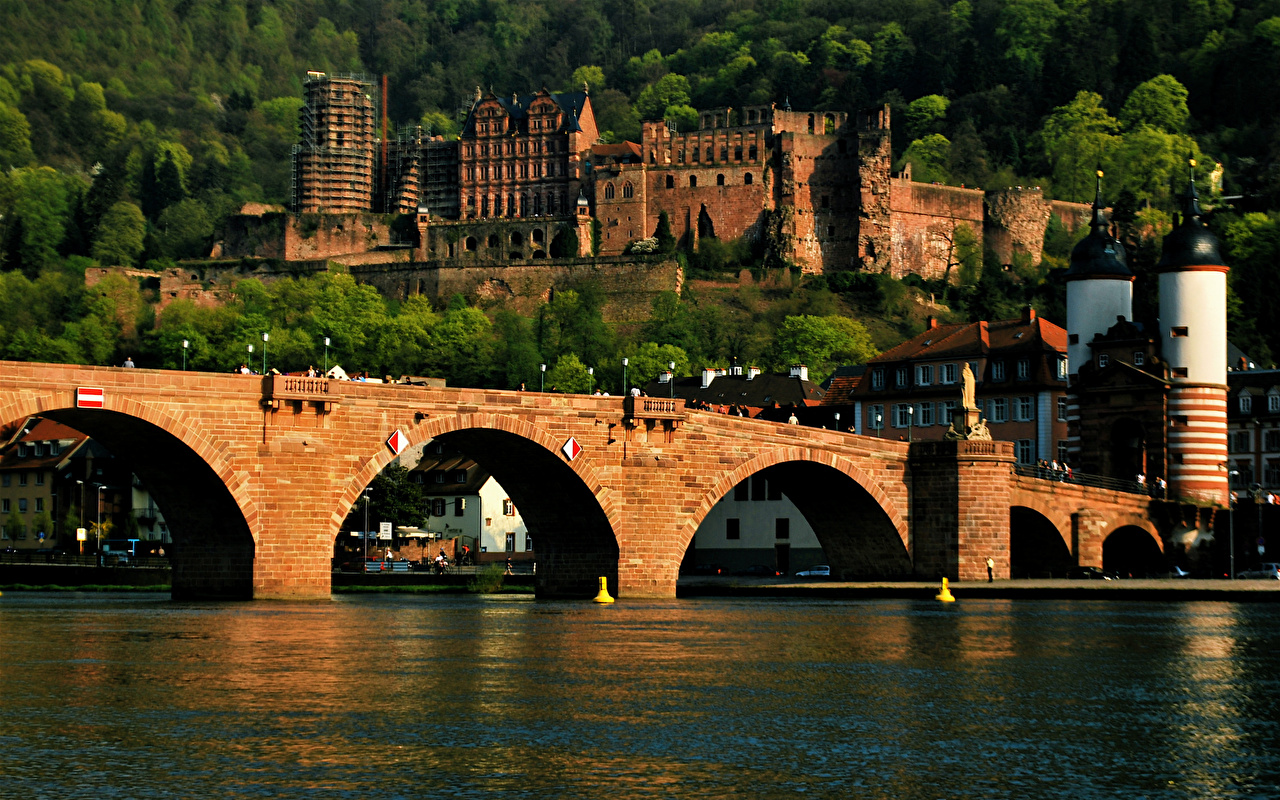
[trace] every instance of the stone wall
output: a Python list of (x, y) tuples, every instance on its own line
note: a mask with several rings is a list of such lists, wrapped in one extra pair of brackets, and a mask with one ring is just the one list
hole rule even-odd
[(1040, 187), (1012, 187), (988, 192), (985, 201), (987, 216), (984, 228), (985, 247), (997, 256), (999, 265), (1012, 264), (1015, 253), (1029, 256), (1032, 264), (1039, 264), (1042, 256), (1044, 234), (1052, 212), (1051, 203), (1044, 198)]
[(860, 194), (856, 228), (858, 240), (857, 255), (860, 267), (865, 270), (882, 272), (890, 269), (892, 249), (892, 214), (890, 204), (892, 153), (890, 135), (890, 108), (887, 104), (873, 113), (858, 116), (857, 129), (859, 161), (857, 186)]
[(654, 256), (620, 256), (609, 259), (541, 259), (495, 264), (478, 263), (470, 265), (436, 261), (352, 266), (350, 272), (359, 281), (376, 287), (386, 297), (401, 299), (414, 295), (424, 295), (442, 303), (457, 294), (461, 294), (486, 306), (503, 305), (529, 316), (558, 289), (570, 288), (583, 283), (592, 282), (605, 296), (604, 319), (609, 322), (643, 321), (649, 318), (654, 301), (661, 292), (679, 292), (683, 282), (683, 273), (676, 261)]
[(220, 247), (222, 257), (229, 258), (255, 257), (291, 261), (321, 260), (343, 255), (363, 253), (393, 244), (388, 218), (376, 215), (355, 213), (335, 214), (296, 214), (266, 213), (260, 215), (240, 214), (228, 219), (223, 229)]
[(891, 182), (891, 274), (898, 279), (912, 273), (931, 280), (940, 278), (947, 274), (947, 265), (953, 256), (952, 249), (956, 228), (962, 224), (970, 226), (980, 244), (983, 236), (983, 192), (979, 190), (914, 182), (907, 178), (893, 178)]
[[(858, 157), (856, 141), (844, 131), (814, 134), (785, 132), (778, 135), (776, 147), (779, 153), (778, 206), (790, 206), (793, 210), (786, 233), (789, 237), (790, 257), (806, 273), (820, 274), (834, 270), (855, 268), (858, 264), (857, 228), (849, 223), (856, 218), (860, 198), (855, 188), (858, 178)], [(820, 114), (816, 121), (820, 125), (823, 119)]]

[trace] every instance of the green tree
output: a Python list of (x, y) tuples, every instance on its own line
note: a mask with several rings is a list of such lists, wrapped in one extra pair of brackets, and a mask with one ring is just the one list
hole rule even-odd
[(658, 246), (658, 252), (662, 254), (671, 254), (675, 252), (677, 243), (672, 231), (669, 216), (665, 209), (660, 211), (654, 235), (657, 240)]
[(636, 110), (642, 119), (661, 119), (667, 108), (674, 106), (686, 106), (690, 99), (690, 85), (688, 79), (678, 74), (670, 73), (664, 75), (652, 84), (644, 88), (637, 99), (635, 105)]
[(842, 316), (787, 316), (775, 339), (772, 360), (774, 369), (785, 369), (794, 364), (806, 364), (814, 381), (822, 381), (841, 364), (861, 364), (878, 354), (867, 329), (858, 321)]
[(699, 115), (697, 110), (687, 105), (671, 105), (666, 107), (663, 115), (664, 119), (673, 123), (678, 131), (685, 132), (696, 130), (699, 124)]
[(1177, 134), (1185, 131), (1190, 114), (1187, 104), (1188, 90), (1171, 75), (1162, 74), (1140, 84), (1131, 92), (1120, 113), (1119, 120), (1126, 130), (1133, 130), (1141, 126), (1146, 126), (1172, 134)]
[(950, 102), (947, 98), (940, 95), (933, 94), (921, 97), (908, 104), (905, 114), (906, 118), (906, 133), (913, 139), (919, 139), (929, 135), (941, 133), (942, 127)]
[(4, 525), (4, 529), (7, 537), (12, 540), (16, 540), (20, 539), (24, 530), (24, 522), (16, 507), (14, 507), (8, 517)]
[(146, 222), (140, 209), (132, 203), (122, 201), (113, 205), (102, 218), (92, 246), (92, 255), (103, 266), (136, 266), (138, 258), (143, 251)]
[(634, 386), (642, 386), (658, 378), (659, 374), (668, 369), (671, 362), (675, 361), (675, 376), (690, 374), (691, 366), (689, 356), (683, 348), (673, 344), (660, 344), (646, 340), (630, 353), (628, 369), (628, 380)]
[(210, 240), (214, 230), (213, 222), (204, 203), (194, 198), (187, 198), (167, 207), (160, 213), (158, 221), (158, 234), (165, 256), (176, 259), (206, 257), (209, 252)]
[(6, 170), (27, 165), (35, 158), (31, 145), (31, 129), (27, 119), (19, 110), (0, 103), (0, 170)]
[(1042, 132), (1045, 154), (1051, 167), (1053, 191), (1058, 198), (1082, 202), (1092, 199), (1094, 188), (1094, 173), (1100, 166), (1109, 163), (1120, 143), (1118, 121), (1109, 115), (1102, 105), (1102, 98), (1096, 93), (1081, 91), (1066, 105), (1055, 109), (1045, 121)]
[(586, 365), (571, 351), (560, 356), (548, 371), (546, 378), (547, 388), (563, 393), (586, 394), (591, 391), (594, 377), (588, 374)]
[[(370, 527), (375, 529), (379, 522), (390, 522), (395, 526), (419, 527), (422, 523), (425, 511), (424, 498), (420, 485), (412, 481), (409, 469), (394, 461), (373, 479), (371, 484), (369, 516)], [(364, 513), (358, 503), (353, 512)]]
[(902, 162), (912, 164), (912, 178), (917, 181), (929, 183), (933, 182), (946, 183), (949, 179), (948, 167), (951, 151), (951, 142), (940, 134), (929, 134), (922, 139), (918, 139), (912, 142), (903, 155)]

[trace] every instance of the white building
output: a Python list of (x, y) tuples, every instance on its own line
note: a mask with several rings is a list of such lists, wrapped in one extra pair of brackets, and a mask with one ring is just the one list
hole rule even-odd
[(814, 532), (795, 505), (760, 474), (740, 483), (714, 506), (699, 526), (685, 561), (685, 571), (716, 566), (724, 573), (732, 573), (759, 565), (787, 574), (826, 562), (825, 554)]
[(424, 446), (420, 460), (410, 468), (412, 479), (423, 487), (425, 499), (425, 523), (422, 530), (435, 539), (459, 538), (476, 550), (478, 563), (504, 560), (509, 557), (516, 561), (534, 559), (533, 540), (514, 504), (499, 483), (486, 471), (465, 455), (433, 440)]

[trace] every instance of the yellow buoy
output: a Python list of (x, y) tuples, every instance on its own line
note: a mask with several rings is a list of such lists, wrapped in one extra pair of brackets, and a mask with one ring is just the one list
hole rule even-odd
[(604, 604), (614, 603), (615, 599), (607, 592), (607, 578), (603, 577), (599, 577), (599, 592), (594, 599), (594, 602)]
[(944, 576), (942, 579), (942, 584), (940, 593), (936, 595), (936, 599), (943, 602), (954, 602), (956, 599), (951, 593), (948, 587), (948, 579)]

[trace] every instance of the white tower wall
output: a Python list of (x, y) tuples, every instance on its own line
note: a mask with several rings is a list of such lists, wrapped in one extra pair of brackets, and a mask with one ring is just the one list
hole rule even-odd
[[(1174, 372), (1174, 381), (1219, 385), (1225, 384), (1227, 367), (1226, 312), (1226, 272), (1219, 269), (1193, 269), (1161, 273), (1159, 280), (1160, 306), (1160, 331), (1163, 357)], [(1187, 370), (1184, 377), (1179, 369)]]
[(1090, 359), (1091, 355), (1088, 343), (1098, 334), (1104, 333), (1116, 324), (1118, 315), (1132, 320), (1132, 279), (1095, 277), (1090, 279), (1070, 280), (1067, 284), (1068, 371), (1072, 374), (1078, 373), (1080, 367)]

